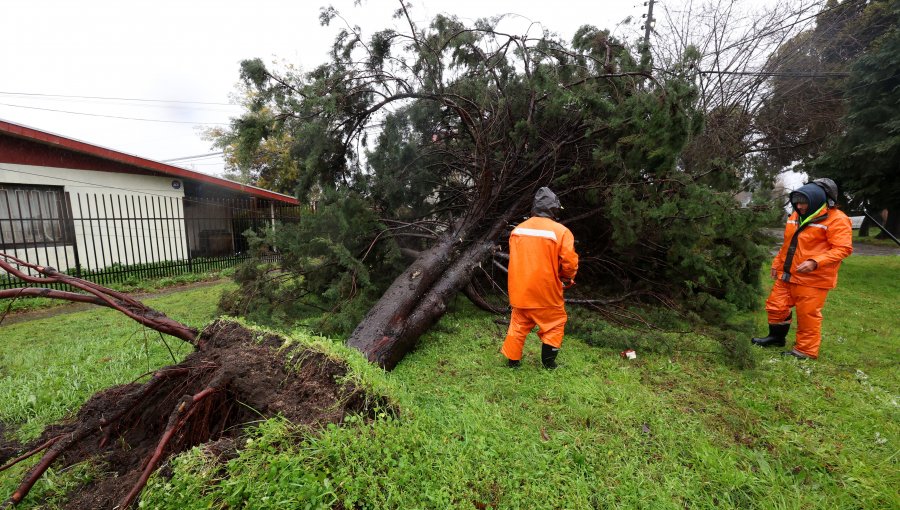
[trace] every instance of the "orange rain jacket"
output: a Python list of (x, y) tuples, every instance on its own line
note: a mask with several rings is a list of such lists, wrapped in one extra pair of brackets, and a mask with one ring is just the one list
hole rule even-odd
[(510, 253), (508, 284), (510, 303), (512, 307), (525, 309), (559, 307), (564, 307), (562, 279), (569, 280), (574, 279), (578, 268), (578, 256), (574, 249), (574, 237), (568, 228), (548, 218), (535, 216), (518, 225), (512, 232), (509, 239)]
[[(852, 253), (852, 232), (851, 221), (841, 210), (826, 207), (820, 214), (801, 226), (801, 221), (797, 212), (792, 213), (787, 222), (784, 233), (784, 242), (771, 267), (776, 270), (778, 280), (821, 289), (831, 289), (836, 286), (838, 270), (843, 259)], [(796, 273), (796, 266), (809, 259), (816, 261), (818, 267), (810, 273)]]

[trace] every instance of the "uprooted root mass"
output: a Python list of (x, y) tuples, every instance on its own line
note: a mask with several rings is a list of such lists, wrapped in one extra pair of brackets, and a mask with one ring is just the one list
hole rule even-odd
[(247, 423), (280, 414), (294, 423), (314, 427), (340, 422), (349, 414), (371, 414), (377, 401), (350, 383), (340, 381), (349, 369), (342, 363), (309, 349), (280, 349), (284, 340), (274, 335), (259, 335), (233, 322), (217, 321), (206, 328), (200, 348), (179, 364), (157, 370), (148, 382), (122, 385), (94, 394), (72, 421), (48, 427), (39, 439), (17, 452), (0, 446), (0, 463), (7, 466), (32, 454), (44, 453), (42, 457), (2, 507), (11, 506), (22, 500), (36, 481), (50, 466), (65, 467), (89, 459), (101, 462), (104, 475), (70, 493), (66, 508), (126, 508), (134, 502), (150, 476), (166, 458), (202, 443), (236, 437)]

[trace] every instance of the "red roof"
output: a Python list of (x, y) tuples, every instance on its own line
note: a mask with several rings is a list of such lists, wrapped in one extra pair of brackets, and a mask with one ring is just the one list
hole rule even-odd
[(201, 182), (258, 197), (296, 205), (300, 202), (294, 197), (225, 179), (216, 177), (109, 149), (35, 129), (5, 121), (0, 120), (0, 133), (50, 146), (91, 156), (120, 164), (98, 169), (103, 171), (126, 172), (123, 166), (162, 174)]

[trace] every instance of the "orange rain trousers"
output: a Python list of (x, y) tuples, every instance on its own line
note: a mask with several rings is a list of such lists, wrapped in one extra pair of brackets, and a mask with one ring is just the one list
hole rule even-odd
[(823, 317), (821, 312), (826, 300), (829, 289), (817, 288), (776, 280), (765, 305), (769, 324), (782, 324), (790, 322), (792, 306), (796, 309), (797, 322), (795, 350), (813, 358), (817, 358), (821, 342), (821, 326)]
[(541, 342), (560, 349), (562, 343), (567, 315), (564, 307), (554, 307), (550, 308), (513, 308), (506, 338), (501, 349), (502, 354), (511, 360), (521, 360), (526, 337), (536, 325), (540, 328), (537, 334)]

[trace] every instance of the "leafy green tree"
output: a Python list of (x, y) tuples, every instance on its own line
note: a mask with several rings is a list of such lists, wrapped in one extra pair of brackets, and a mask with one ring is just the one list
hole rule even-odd
[[(444, 312), (460, 290), (490, 309), (486, 289), (506, 287), (502, 268), (507, 234), (515, 224), (528, 215), (535, 189), (547, 185), (559, 193), (567, 211), (563, 221), (574, 231), (582, 261), (580, 287), (589, 292), (677, 300), (700, 311), (715, 312), (753, 305), (763, 253), (753, 235), (765, 215), (736, 206), (734, 180), (717, 178), (705, 166), (684, 164), (682, 149), (702, 126), (689, 53), (665, 79), (652, 78), (626, 45), (593, 26), (582, 27), (568, 44), (547, 33), (534, 37), (505, 34), (495, 29), (500, 19), (480, 20), (468, 27), (455, 17), (437, 16), (426, 29), (415, 26), (402, 2), (396, 16), (407, 21), (409, 31), (383, 30), (366, 39), (355, 27), (340, 32), (327, 63), (309, 72), (274, 71), (257, 59), (242, 63), (241, 79), (250, 92), (249, 109), (222, 138), (239, 159), (252, 162), (272, 138), (289, 143), (290, 166), (299, 198), (317, 206), (296, 225), (284, 225), (256, 245), (276, 248), (284, 257), (280, 268), (246, 270), (240, 291), (228, 300), (233, 310), (290, 308), (297, 314), (304, 307), (343, 316), (330, 325), (355, 323), (347, 342), (381, 365), (391, 368)], [(321, 21), (330, 22), (337, 12), (325, 9)], [(289, 300), (279, 287), (291, 290)]]
[(895, 26), (872, 44), (871, 48), (854, 63), (846, 86), (847, 107), (843, 136), (836, 140), (822, 156), (813, 162), (809, 171), (815, 175), (828, 176), (843, 184), (843, 190), (850, 195), (853, 206), (867, 208), (872, 211), (889, 210), (886, 228), (896, 236), (900, 235), (900, 145), (900, 30)]
[(765, 70), (776, 75), (768, 81), (771, 89), (754, 121), (760, 136), (757, 142), (765, 149), (765, 153), (775, 166), (784, 167), (798, 161), (809, 161), (819, 156), (842, 131), (841, 119), (846, 113), (845, 91), (849, 88), (848, 79), (844, 76), (859, 57), (874, 41), (898, 22), (898, 18), (890, 6), (891, 0), (876, 0), (867, 2), (855, 0), (829, 0), (816, 18), (816, 24), (812, 29), (802, 32), (789, 40), (770, 56)]

